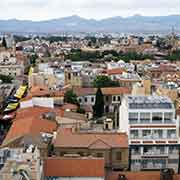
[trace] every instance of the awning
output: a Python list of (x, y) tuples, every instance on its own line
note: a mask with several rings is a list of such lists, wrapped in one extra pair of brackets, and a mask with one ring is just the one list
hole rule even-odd
[(33, 72), (33, 68), (31, 67), (30, 67), (28, 75), (31, 76)]
[(20, 103), (9, 103), (5, 110), (4, 111), (4, 112), (13, 111), (11, 110), (16, 110), (19, 104)]
[(21, 99), (26, 91), (27, 90), (27, 86), (20, 86), (18, 90), (17, 90), (15, 95), (13, 96), (20, 99)]

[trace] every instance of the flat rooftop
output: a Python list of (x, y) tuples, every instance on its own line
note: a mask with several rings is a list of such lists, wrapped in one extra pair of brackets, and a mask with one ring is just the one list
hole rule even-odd
[(162, 96), (129, 96), (127, 97), (128, 101), (128, 104), (130, 109), (173, 109), (174, 107), (174, 106), (171, 100), (170, 99), (170, 98)]

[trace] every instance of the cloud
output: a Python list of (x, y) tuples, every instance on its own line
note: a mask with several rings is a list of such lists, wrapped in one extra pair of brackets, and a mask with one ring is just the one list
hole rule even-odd
[(149, 15), (153, 16), (155, 15), (159, 15), (178, 14), (180, 11), (180, 0), (149, 0), (151, 1), (145, 0), (1, 0), (0, 11), (0, 19), (16, 18), (21, 19), (26, 19), (39, 20), (46, 19), (57, 18), (65, 16), (69, 16), (75, 14), (88, 18), (94, 18), (99, 19), (114, 16), (127, 16), (135, 14)]

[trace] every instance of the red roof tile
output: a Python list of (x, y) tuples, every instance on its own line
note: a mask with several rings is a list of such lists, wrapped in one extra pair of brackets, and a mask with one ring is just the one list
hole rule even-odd
[[(101, 88), (103, 94), (106, 95), (116, 95), (129, 94), (131, 93), (131, 89), (130, 88), (122, 87), (109, 87), (105, 88)], [(77, 96), (95, 95), (97, 90), (96, 88), (74, 88), (73, 90)]]
[(104, 160), (102, 159), (84, 159), (60, 158), (49, 158), (44, 161), (44, 170), (45, 176), (67, 177), (104, 177)]
[(126, 72), (124, 69), (120, 68), (116, 68), (114, 69), (110, 69), (106, 70), (107, 74), (110, 75), (116, 75), (124, 73), (122, 72)]
[(106, 88), (101, 88), (103, 94), (106, 95), (117, 95), (130, 94), (131, 93), (131, 89), (130, 88), (122, 87), (110, 87)]
[(73, 88), (73, 90), (77, 96), (82, 96), (91, 95), (95, 95), (97, 90), (96, 88)]
[(3, 144), (16, 138), (21, 136), (28, 135), (37, 135), (41, 133), (41, 132), (48, 133), (53, 133), (57, 128), (57, 124), (54, 122), (47, 120), (41, 119), (37, 119), (33, 117), (29, 117), (25, 118), (14, 121), (3, 143)]
[(35, 86), (31, 88), (30, 91), (29, 95), (31, 95), (32, 97), (36, 97), (39, 96), (37, 97), (44, 96), (50, 96), (50, 91), (45, 87)]
[(72, 110), (76, 111), (78, 108), (78, 106), (73, 104), (67, 103), (65, 104), (61, 107), (63, 110), (67, 110), (68, 109), (74, 111)]
[(55, 109), (45, 107), (41, 107), (35, 106), (36, 107), (31, 107), (19, 109), (16, 114), (16, 119), (14, 120), (16, 120), (24, 118), (31, 117), (33, 115), (34, 118), (40, 118), (40, 117), (43, 113), (54, 112), (59, 116), (61, 116), (62, 118), (63, 114), (63, 110), (59, 108), (53, 108)]
[(105, 148), (103, 149), (116, 148), (128, 148), (128, 138), (126, 134), (124, 133), (84, 133), (72, 132), (71, 130), (67, 130), (62, 128), (59, 128), (58, 130), (56, 139), (54, 141), (54, 145), (57, 147), (76, 147), (81, 148), (79, 147), (87, 148), (91, 148), (91, 145), (93, 149), (95, 149), (101, 147)]

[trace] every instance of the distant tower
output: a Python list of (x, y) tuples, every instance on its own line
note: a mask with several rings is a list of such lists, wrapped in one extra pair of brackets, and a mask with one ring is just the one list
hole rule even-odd
[(176, 38), (175, 29), (173, 25), (172, 28), (170, 39), (170, 43), (172, 47), (172, 49), (173, 51), (175, 47), (176, 49), (175, 45), (176, 47)]

